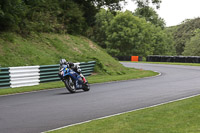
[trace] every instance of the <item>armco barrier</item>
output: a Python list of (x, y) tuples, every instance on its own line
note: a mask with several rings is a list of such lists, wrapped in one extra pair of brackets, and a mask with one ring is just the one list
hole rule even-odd
[(58, 64), (56, 65), (46, 65), (40, 66), (39, 70), (41, 71), (39, 71), (40, 75), (40, 83), (49, 82), (53, 81), (57, 81), (61, 79), (58, 77), (59, 65)]
[(91, 61), (86, 63), (84, 62), (82, 62), (79, 64), (81, 69), (84, 76), (88, 76), (91, 75), (92, 71), (93, 73), (94, 67), (96, 63), (95, 61)]
[[(61, 79), (58, 77), (59, 65), (60, 64), (55, 64), (57, 65), (50, 65), (34, 66), (30, 66), (14, 67), (0, 68), (0, 89), (5, 88), (13, 88), (17, 87), (28, 86), (39, 85), (39, 83), (50, 82), (54, 81), (58, 81)], [(93, 72), (96, 62), (94, 61), (89, 61), (91, 62), (87, 62), (75, 63), (75, 65), (79, 65), (81, 69), (84, 76), (89, 76)]]
[(162, 56), (155, 55), (151, 56), (149, 56), (145, 59), (148, 61), (155, 62), (173, 62), (188, 63), (200, 63), (200, 56)]
[(10, 78), (9, 74), (10, 74), (9, 72), (9, 68), (4, 68), (0, 67), (0, 88), (6, 88), (10, 87), (11, 83), (10, 85)]
[(40, 76), (39, 71), (39, 67), (41, 66), (25, 66), (21, 67), (10, 67), (10, 71), (9, 69), (10, 75), (10, 83), (11, 83), (10, 87), (12, 88), (25, 86), (29, 86), (38, 85), (39, 83), (39, 78)]

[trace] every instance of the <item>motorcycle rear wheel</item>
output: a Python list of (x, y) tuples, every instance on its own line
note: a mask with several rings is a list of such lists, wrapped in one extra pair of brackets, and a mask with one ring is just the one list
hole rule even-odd
[(73, 80), (72, 81), (71, 77), (69, 77), (64, 81), (66, 88), (67, 88), (69, 92), (74, 93), (76, 92), (76, 90)]
[(85, 91), (89, 91), (90, 90), (90, 86), (88, 82), (86, 84), (85, 82), (85, 86), (84, 84), (82, 89)]

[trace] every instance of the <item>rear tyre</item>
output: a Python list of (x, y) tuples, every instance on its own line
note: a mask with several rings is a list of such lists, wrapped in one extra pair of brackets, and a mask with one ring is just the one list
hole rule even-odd
[(69, 92), (73, 93), (77, 92), (76, 91), (75, 85), (72, 79), (70, 78), (72, 77), (68, 77), (64, 82), (66, 87), (67, 88)]

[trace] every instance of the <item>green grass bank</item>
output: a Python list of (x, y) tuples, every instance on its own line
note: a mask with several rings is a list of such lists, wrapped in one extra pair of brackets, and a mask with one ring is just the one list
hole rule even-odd
[[(23, 66), (44, 65), (59, 64), (59, 59), (64, 58), (69, 61), (74, 62), (79, 62), (96, 61), (96, 63), (93, 75), (88, 77), (89, 83), (98, 83), (114, 81), (123, 80), (134, 79), (152, 76), (157, 75), (155, 72), (126, 68), (108, 54), (107, 55), (106, 51), (90, 40), (82, 36), (78, 36), (66, 34), (63, 34), (33, 33), (30, 35), (24, 37), (14, 33), (5, 33), (0, 33), (0, 66), (2, 67)], [(61, 82), (54, 82), (50, 83), (43, 83), (37, 86), (25, 87), (4, 89), (0, 89), (0, 95), (12, 94), (17, 93), (33, 91), (47, 89), (64, 87), (64, 84)]]
[(95, 71), (94, 72), (98, 74), (111, 75), (121, 75), (125, 74), (130, 73), (131, 69), (123, 67), (120, 63), (105, 52), (105, 50), (100, 47), (96, 44), (90, 40), (82, 36), (77, 36), (66, 34), (56, 34), (40, 33), (36, 34), (32, 33), (31, 35), (25, 37), (12, 33), (0, 33), (0, 67), (23, 66), (42, 65), (59, 64), (59, 59), (64, 58), (69, 61), (74, 62), (79, 62), (96, 61)]

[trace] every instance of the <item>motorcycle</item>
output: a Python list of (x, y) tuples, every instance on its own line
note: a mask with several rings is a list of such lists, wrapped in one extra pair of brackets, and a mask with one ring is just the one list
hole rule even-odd
[(66, 65), (62, 71), (63, 79), (63, 81), (66, 87), (69, 91), (69, 92), (73, 93), (77, 92), (75, 91), (81, 89), (85, 91), (89, 91), (90, 90), (90, 86), (87, 80), (86, 80), (84, 84), (83, 80), (79, 74), (74, 71)]

